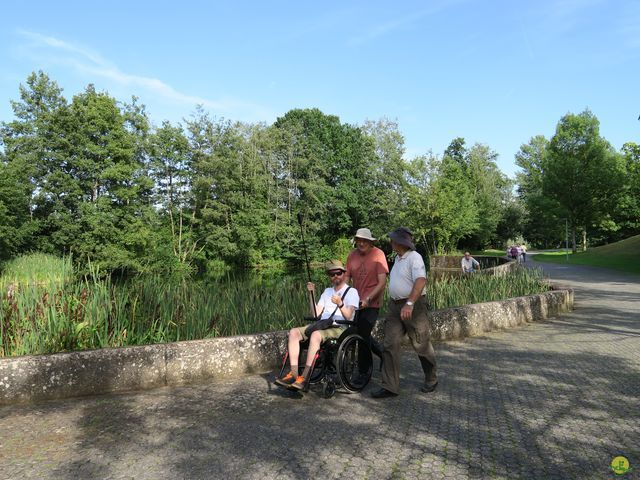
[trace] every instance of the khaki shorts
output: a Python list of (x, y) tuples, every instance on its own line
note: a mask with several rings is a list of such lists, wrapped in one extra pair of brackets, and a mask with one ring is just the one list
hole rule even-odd
[[(345, 328), (339, 327), (334, 327), (318, 331), (321, 333), (321, 339), (323, 342), (329, 339), (336, 338), (340, 337), (340, 336), (345, 330)], [(309, 338), (305, 333), (307, 326), (302, 327), (298, 327), (297, 329), (300, 333), (304, 342)]]

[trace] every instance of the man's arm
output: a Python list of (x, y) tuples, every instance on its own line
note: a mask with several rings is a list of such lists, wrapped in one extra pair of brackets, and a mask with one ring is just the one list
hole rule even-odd
[[(317, 304), (313, 306), (312, 295), (309, 295), (309, 302), (310, 310), (311, 312), (315, 311), (315, 317), (316, 317), (320, 316), (324, 309), (321, 302), (322, 296), (320, 298)], [(315, 286), (312, 282), (308, 282), (307, 285), (307, 290), (315, 295)]]
[(383, 292), (386, 285), (387, 279), (386, 273), (382, 273), (377, 275), (377, 279), (378, 281), (376, 285), (372, 291), (366, 299), (362, 299), (362, 307), (366, 307), (370, 304), (371, 300), (377, 298), (377, 296)]
[[(426, 284), (426, 278), (422, 277), (418, 277), (415, 281), (411, 292), (409, 298), (408, 296), (408, 301), (415, 303), (420, 296)], [(404, 320), (411, 318), (413, 310), (413, 305), (409, 305), (405, 304), (401, 310), (401, 319)]]
[(342, 316), (347, 320), (351, 320), (355, 311), (360, 300), (356, 290), (351, 288), (346, 294), (344, 298), (338, 295), (333, 295), (331, 299), (333, 303), (335, 303), (339, 310)]

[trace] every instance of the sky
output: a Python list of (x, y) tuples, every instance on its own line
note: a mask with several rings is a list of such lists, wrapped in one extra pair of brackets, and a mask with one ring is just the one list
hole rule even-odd
[(107, 2), (18, 0), (4, 3), (0, 25), (0, 122), (14, 119), (10, 101), (19, 99), (19, 88), (31, 72), (41, 70), (58, 83), (68, 101), (90, 84), (125, 103), (137, 95), (155, 126), (166, 120), (176, 124), (191, 116), (199, 103), (213, 116), (234, 121), (271, 123), (293, 108), (317, 108), (351, 125), (384, 118), (396, 121), (405, 139), (406, 159), (431, 152), (441, 155), (454, 137), (463, 137), (468, 145), (484, 143), (499, 155), (497, 164), (510, 178), (518, 171), (513, 155), (536, 134), (551, 137), (561, 116), (590, 109), (600, 121), (600, 132), (617, 150), (628, 141), (640, 142), (640, 61), (640, 1), (624, 0), (491, 1), (453, 0), (405, 1), (211, 1), (111, 1)]

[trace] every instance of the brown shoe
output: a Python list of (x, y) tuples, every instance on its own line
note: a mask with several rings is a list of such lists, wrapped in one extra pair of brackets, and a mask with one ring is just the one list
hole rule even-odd
[(422, 387), (421, 387), (420, 391), (424, 393), (429, 393), (435, 391), (438, 385), (438, 384), (437, 380), (434, 384), (429, 385), (425, 385)]
[(276, 384), (284, 387), (288, 387), (292, 385), (295, 381), (296, 379), (292, 372), (288, 372), (285, 376), (277, 378), (276, 378), (275, 382)]
[(378, 390), (374, 391), (371, 393), (371, 397), (378, 399), (385, 398), (393, 397), (397, 396), (397, 394), (388, 390), (384, 388), (379, 388)]

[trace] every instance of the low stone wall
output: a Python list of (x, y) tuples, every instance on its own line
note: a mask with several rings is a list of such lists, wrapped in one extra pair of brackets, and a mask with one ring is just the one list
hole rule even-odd
[[(250, 373), (268, 372), (278, 367), (285, 351), (287, 331), (279, 331), (260, 334), (135, 347), (111, 348), (79, 352), (9, 358), (0, 359), (0, 404), (27, 402), (181, 385)], [(458, 339), (497, 329), (509, 328), (528, 322), (542, 320), (573, 309), (573, 289), (560, 289), (547, 293), (432, 312), (432, 334), (437, 341)], [(384, 319), (380, 320), (374, 334), (380, 338)]]
[[(438, 255), (429, 257), (429, 277), (434, 280), (446, 277), (458, 277), (463, 275), (461, 268), (462, 255)], [(481, 268), (480, 273), (492, 275), (505, 275), (519, 267), (517, 263), (504, 257), (473, 256), (480, 264)]]

